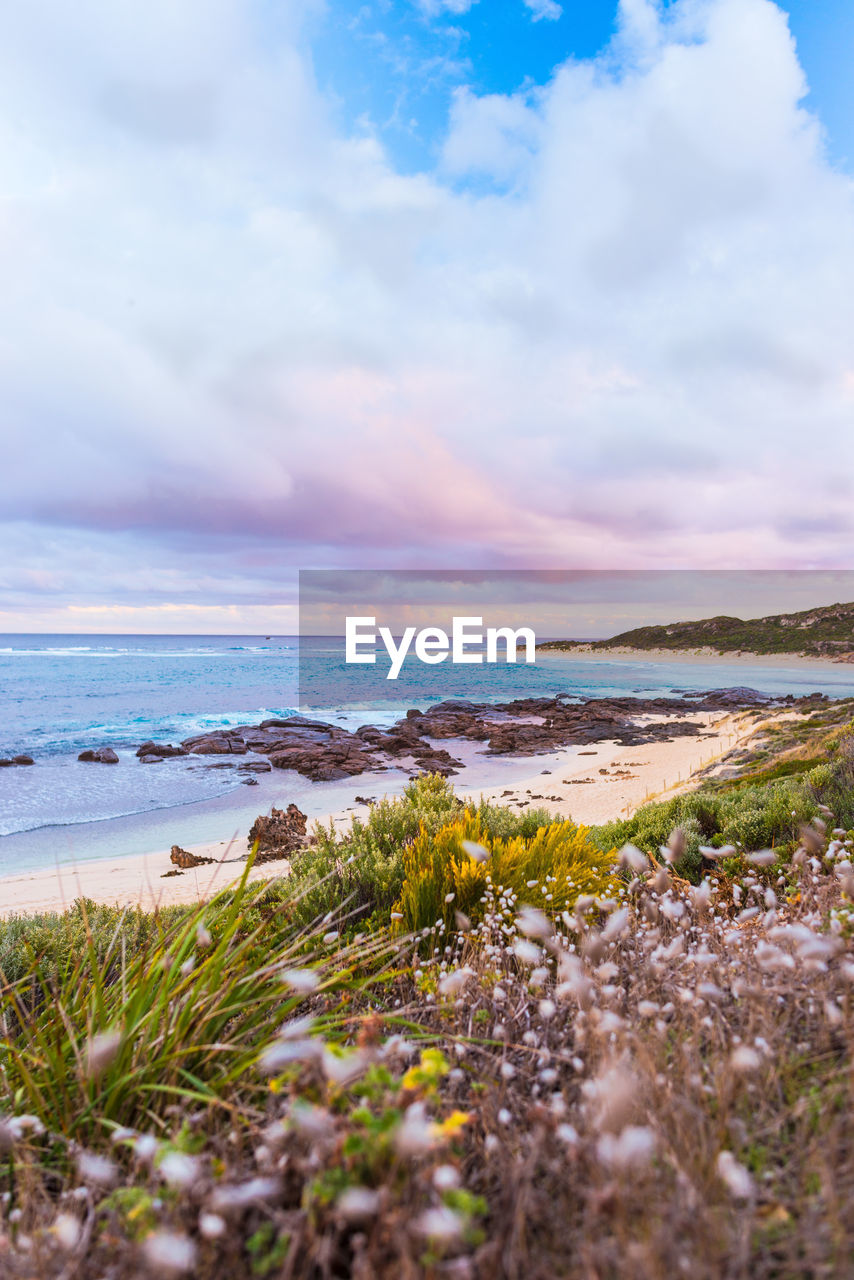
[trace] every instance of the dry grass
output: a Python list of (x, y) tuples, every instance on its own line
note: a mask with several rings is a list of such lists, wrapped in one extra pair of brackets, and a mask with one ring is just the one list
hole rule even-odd
[[(3, 1165), (0, 1276), (126, 1280), (138, 1276), (403, 1277), (613, 1278), (850, 1277), (854, 1252), (854, 1114), (852, 1090), (854, 955), (849, 939), (853, 879), (848, 832), (826, 833), (813, 823), (790, 864), (760, 855), (734, 882), (712, 872), (695, 887), (628, 848), (621, 887), (611, 900), (586, 898), (554, 919), (522, 904), (512, 890), (488, 882), (482, 923), (449, 936), (437, 929), (426, 959), (422, 939), (398, 941), (393, 966), (359, 974), (357, 961), (323, 993), (330, 962), (316, 959), (282, 969), (282, 1025), (272, 1018), (264, 1046), (238, 1078), (217, 1083), (217, 1103), (184, 1098), (146, 1124), (91, 1138), (85, 1150), (24, 1110), (5, 1055), (6, 1094), (0, 1138)], [(115, 1049), (107, 1039), (89, 1046), (79, 1072), (106, 1080)], [(335, 954), (334, 927), (326, 920), (307, 945)]]

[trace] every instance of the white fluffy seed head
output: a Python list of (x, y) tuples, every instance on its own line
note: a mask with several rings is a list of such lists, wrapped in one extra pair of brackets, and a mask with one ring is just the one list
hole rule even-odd
[(82, 1228), (79, 1219), (69, 1213), (60, 1213), (55, 1220), (52, 1227), (52, 1231), (57, 1242), (62, 1249), (68, 1252), (73, 1251), (79, 1242), (82, 1234)]
[(203, 1238), (211, 1240), (218, 1239), (225, 1233), (226, 1227), (225, 1220), (217, 1214), (205, 1212), (199, 1216), (199, 1231)]
[(339, 1213), (350, 1222), (364, 1221), (374, 1216), (379, 1212), (380, 1204), (380, 1195), (378, 1191), (369, 1188), (352, 1186), (344, 1190), (337, 1200), (337, 1208)]
[(179, 1188), (187, 1188), (193, 1185), (198, 1179), (200, 1175), (200, 1169), (198, 1161), (193, 1157), (181, 1152), (174, 1151), (166, 1153), (160, 1162), (159, 1167), (160, 1174), (169, 1185)]
[(192, 1241), (186, 1236), (167, 1231), (157, 1231), (148, 1237), (144, 1245), (145, 1258), (152, 1270), (165, 1272), (170, 1275), (181, 1275), (192, 1271), (196, 1261), (196, 1248)]
[(97, 1078), (110, 1066), (117, 1056), (123, 1039), (118, 1031), (109, 1031), (95, 1036), (90, 1039), (87, 1045), (85, 1060), (85, 1071), (87, 1076), (91, 1078)]
[(717, 1173), (735, 1199), (747, 1200), (751, 1198), (754, 1192), (754, 1182), (748, 1170), (736, 1160), (730, 1151), (720, 1151), (716, 1164)]

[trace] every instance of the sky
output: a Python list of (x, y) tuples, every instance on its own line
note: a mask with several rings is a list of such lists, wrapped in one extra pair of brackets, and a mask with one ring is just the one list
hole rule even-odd
[(847, 569), (853, 561), (854, 225), (850, 3), (754, 0), (367, 0), (169, 0), (0, 3), (0, 631), (291, 631), (299, 568)]

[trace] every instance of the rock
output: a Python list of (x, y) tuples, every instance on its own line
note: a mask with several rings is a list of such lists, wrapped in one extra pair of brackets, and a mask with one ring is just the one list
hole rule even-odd
[(148, 764), (163, 763), (163, 756), (151, 754), (147, 754), (139, 757), (141, 764)]
[(12, 764), (18, 766), (30, 766), (34, 764), (34, 758), (27, 754), (20, 754), (12, 757)]
[(173, 868), (161, 874), (161, 878), (167, 878), (176, 876), (180, 876), (184, 874), (184, 872), (176, 868)]
[(211, 734), (195, 739), (191, 739), (182, 744), (189, 753), (205, 755), (240, 754), (246, 754), (248, 748), (245, 742), (240, 738), (223, 734), (222, 736)]
[(115, 764), (119, 763), (119, 758), (115, 751), (109, 747), (103, 747), (95, 749), (87, 749), (78, 754), (78, 761), (87, 762), (93, 762), (109, 764)]
[(170, 860), (178, 867), (182, 869), (189, 869), (198, 866), (212, 863), (214, 859), (207, 857), (196, 855), (189, 851), (185, 850), (175, 844), (171, 849)]
[(12, 767), (13, 763), (12, 759), (8, 758), (0, 758), (0, 767)]
[(264, 855), (278, 857), (294, 851), (305, 844), (307, 816), (292, 802), (285, 811), (273, 807), (269, 815), (259, 815), (249, 832), (249, 842), (250, 848), (257, 846), (256, 861), (268, 860)]
[(159, 744), (149, 740), (141, 745), (136, 752), (137, 757), (141, 759), (144, 757), (150, 757), (169, 758), (179, 756), (186, 756), (189, 752), (182, 746), (177, 747), (170, 744)]
[(255, 777), (249, 776), (241, 780), (242, 785), (249, 786), (257, 786), (259, 785), (258, 781)]

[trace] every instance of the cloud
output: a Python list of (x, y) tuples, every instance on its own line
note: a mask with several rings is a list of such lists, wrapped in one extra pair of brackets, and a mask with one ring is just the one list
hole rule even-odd
[(417, 0), (420, 9), (429, 17), (433, 17), (448, 13), (454, 15), (461, 15), (468, 12), (479, 0)]
[(554, 0), (524, 0), (524, 4), (532, 12), (532, 21), (537, 22), (541, 20), (555, 21), (561, 18), (563, 11), (562, 6)]
[(87, 0), (70, 13), (57, 0), (33, 0), (10, 16), (0, 54), (0, 157), (6, 194), (0, 210), (0, 392), (4, 406), (0, 501), (3, 564), (16, 564), (15, 609), (26, 610), (28, 598), (86, 601), (126, 575), (126, 589), (158, 600), (263, 602), (301, 564), (837, 567), (851, 562), (854, 371), (847, 337), (854, 319), (854, 214), (850, 181), (827, 163), (820, 123), (801, 106), (806, 87), (783, 12), (768, 0), (677, 0), (666, 8), (623, 0), (616, 40), (596, 61), (561, 65), (547, 84), (510, 95), (457, 92), (435, 172), (400, 174), (371, 134), (341, 133), (311, 71), (315, 7), (287, 5), (272, 23), (269, 7), (235, 0), (128, 8)]

